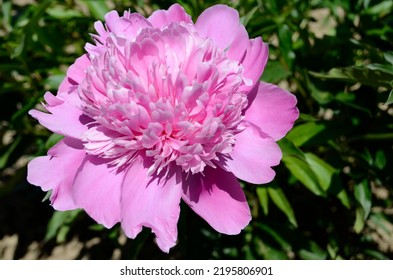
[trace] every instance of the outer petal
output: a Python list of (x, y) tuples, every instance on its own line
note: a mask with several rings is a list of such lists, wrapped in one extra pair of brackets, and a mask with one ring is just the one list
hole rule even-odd
[(86, 54), (85, 54), (80, 57), (76, 59), (75, 63), (70, 66), (67, 71), (66, 78), (72, 85), (76, 85), (79, 84), (85, 79), (86, 75), (86, 68), (91, 65), (91, 61), (90, 60)]
[(29, 111), (30, 115), (38, 120), (43, 126), (56, 133), (79, 139), (82, 133), (87, 130), (86, 124), (90, 122), (90, 118), (83, 114), (80, 108), (81, 101), (77, 92), (77, 87), (84, 79), (86, 75), (85, 70), (91, 63), (87, 55), (83, 55), (76, 60), (74, 64), (69, 67), (65, 78), (60, 85), (57, 96), (55, 96), (49, 92), (45, 93), (44, 98), (47, 104), (46, 106), (44, 105), (50, 114), (36, 110)]
[[(246, 30), (240, 22), (239, 15), (237, 11), (225, 5), (215, 5), (205, 10), (199, 17), (195, 25), (196, 28), (199, 34), (212, 39), (221, 49), (228, 49), (228, 57), (241, 63), (244, 67), (244, 76), (253, 81), (252, 85), (255, 85), (259, 79), (267, 62), (268, 56), (268, 46), (264, 43), (260, 37), (251, 40), (250, 41)], [(249, 89), (249, 86), (244, 85), (245, 89)]]
[(73, 190), (72, 190), (75, 203), (79, 208), (83, 208), (92, 218), (106, 227), (109, 228), (121, 220), (120, 209), (120, 193), (122, 182), (124, 178), (124, 172), (117, 172), (112, 168), (108, 167), (107, 162), (97, 157), (89, 156), (85, 158), (77, 172), (73, 184)]
[(282, 156), (282, 152), (276, 142), (270, 137), (262, 133), (258, 128), (251, 124), (243, 123), (246, 125), (246, 129), (236, 135), (236, 142), (233, 150), (224, 165), (227, 170), (232, 172), (238, 178), (254, 184), (261, 184), (270, 182), (274, 178), (275, 174), (274, 170), (271, 167), (279, 164)]
[(200, 35), (210, 38), (217, 44), (217, 46), (223, 49), (227, 49), (232, 43), (236, 35), (242, 32), (245, 32), (245, 30), (239, 19), (239, 15), (236, 10), (225, 5), (214, 5), (203, 12), (198, 18), (195, 24), (196, 29)]
[(220, 168), (215, 169), (208, 167), (204, 170), (204, 175), (199, 174), (187, 176), (183, 180), (183, 200), (199, 215), (203, 218), (216, 230), (222, 233), (229, 234), (238, 234), (243, 228), (247, 226), (251, 219), (250, 210), (243, 191), (235, 176), (230, 173), (226, 172)]
[(251, 79), (253, 82), (253, 87), (256, 86), (262, 74), (267, 62), (268, 58), (268, 45), (264, 43), (260, 37), (250, 40), (249, 44), (247, 48), (246, 53), (244, 57), (240, 62), (241, 62), (244, 68), (244, 73), (243, 73), (245, 77)]
[(156, 236), (158, 245), (163, 252), (168, 252), (170, 248), (176, 244), (177, 236), (177, 223), (180, 212), (181, 189), (180, 180), (176, 178), (176, 174), (170, 174), (161, 178), (148, 176), (148, 169), (152, 164), (151, 160), (138, 156), (129, 168), (123, 183), (121, 204), (122, 210), (122, 227), (126, 235), (131, 238), (135, 238), (138, 233), (142, 230), (142, 226), (150, 227)]
[(174, 22), (181, 22), (192, 23), (192, 19), (191, 18), (179, 4), (173, 4), (167, 11), (165, 10), (160, 10), (153, 12), (151, 16), (147, 19), (153, 26), (154, 27), (160, 28)]
[(251, 104), (245, 113), (245, 120), (253, 123), (262, 129), (262, 131), (266, 133), (275, 140), (278, 140), (285, 136), (288, 131), (292, 128), (295, 121), (299, 117), (299, 112), (296, 106), (297, 101), (296, 97), (292, 94), (277, 86), (262, 82), (258, 86), (254, 88), (250, 95), (255, 97)]
[(46, 113), (36, 110), (30, 110), (29, 114), (40, 122), (40, 124), (52, 131), (56, 133), (74, 138), (80, 139), (82, 134), (88, 129), (87, 124), (91, 119), (85, 115), (73, 104), (62, 100), (56, 96), (54, 96), (48, 91), (44, 96), (45, 100), (47, 103), (46, 109), (50, 112), (50, 114)]
[(48, 151), (48, 156), (38, 157), (29, 162), (27, 173), (27, 179), (29, 183), (39, 186), (45, 191), (52, 190), (52, 194), (50, 199), (54, 208), (61, 211), (75, 209), (77, 208), (73, 200), (72, 193), (72, 184), (77, 170), (85, 156), (82, 144), (73, 139), (66, 138), (58, 143)]

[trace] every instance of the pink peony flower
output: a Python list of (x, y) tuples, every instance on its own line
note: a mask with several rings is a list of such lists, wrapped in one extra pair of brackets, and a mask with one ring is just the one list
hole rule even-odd
[(250, 210), (238, 179), (257, 184), (270, 182), (276, 174), (271, 167), (279, 164), (282, 154), (276, 142), (290, 130), (298, 116), (295, 97), (279, 87), (259, 81), (268, 58), (268, 48), (261, 38), (250, 39), (235, 10), (223, 5), (213, 6), (202, 13), (195, 24), (181, 6), (175, 4), (167, 10), (156, 11), (147, 19), (138, 14), (126, 12), (121, 16), (114, 10), (105, 15), (105, 25), (98, 20), (94, 26), (98, 34), (93, 36), (94, 44), (86, 44), (87, 54), (80, 57), (70, 67), (55, 96), (48, 92), (44, 96), (48, 113), (33, 110), (29, 113), (48, 129), (65, 137), (44, 156), (32, 160), (28, 166), (28, 181), (46, 191), (52, 190), (50, 201), (56, 210), (83, 209), (97, 222), (109, 228), (120, 222), (127, 237), (135, 238), (143, 226), (153, 229), (159, 247), (166, 252), (176, 244), (181, 199), (220, 233), (237, 235), (251, 220)]

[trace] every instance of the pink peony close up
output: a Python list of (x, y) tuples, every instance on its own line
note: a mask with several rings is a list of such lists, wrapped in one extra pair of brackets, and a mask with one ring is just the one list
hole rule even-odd
[(146, 19), (141, 14), (126, 12), (121, 16), (114, 10), (105, 15), (105, 25), (98, 20), (95, 24), (94, 44), (86, 44), (86, 52), (71, 65), (56, 94), (44, 93), (46, 113), (34, 109), (29, 113), (49, 130), (64, 136), (63, 140), (48, 151), (48, 155), (33, 159), (28, 166), (28, 181), (46, 191), (52, 190), (50, 200), (56, 210), (84, 209), (95, 221), (109, 228), (119, 223), (127, 236), (134, 239), (144, 226), (150, 228), (155, 233), (158, 246), (167, 253), (176, 243), (181, 199), (220, 233), (237, 235), (251, 220), (250, 210), (238, 179), (254, 184), (269, 183), (276, 175), (271, 167), (279, 164), (282, 154), (276, 142), (290, 130), (298, 116), (295, 96), (277, 86), (259, 81), (268, 58), (268, 48), (261, 38), (250, 39), (235, 10), (224, 5), (217, 5), (205, 10), (194, 24), (182, 7), (176, 4), (165, 10), (158, 10)]

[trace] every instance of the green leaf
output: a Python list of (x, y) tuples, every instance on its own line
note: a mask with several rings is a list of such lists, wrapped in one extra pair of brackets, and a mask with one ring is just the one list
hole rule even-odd
[(59, 20), (67, 20), (79, 17), (83, 17), (83, 15), (80, 11), (76, 10), (67, 9), (63, 6), (55, 6), (55, 7), (47, 9), (47, 13), (52, 17)]
[(370, 249), (367, 249), (363, 250), (363, 253), (369, 256), (370, 256), (376, 260), (391, 260), (388, 257), (379, 251)]
[(293, 52), (292, 39), (292, 33), (289, 28), (287, 24), (283, 24), (281, 25), (280, 25), (278, 30), (279, 46), (282, 55), (288, 67), (288, 69), (292, 69), (295, 58), (295, 53)]
[(283, 154), (283, 156), (287, 157), (288, 156), (298, 157), (298, 158), (303, 160), (306, 161), (306, 159), (303, 152), (297, 147), (296, 148), (295, 144), (286, 137), (284, 138), (283, 138), (277, 142)]
[(393, 52), (386, 52), (382, 55), (384, 55), (385, 60), (391, 64), (393, 64)]
[(391, 82), (393, 79), (393, 74), (391, 71), (390, 67), (384, 67), (380, 65), (376, 64), (372, 64), (365, 67), (353, 66), (342, 68), (335, 68), (331, 69), (328, 73), (319, 73), (310, 71), (309, 73), (315, 77), (322, 79), (329, 80), (337, 80), (349, 82), (358, 82), (362, 84), (371, 86), (376, 87), (380, 86), (389, 87)]
[[(338, 171), (315, 155), (309, 153), (305, 154), (290, 141), (286, 138), (282, 138), (278, 143), (283, 153), (283, 161), (285, 165), (290, 171), (292, 175), (316, 195), (325, 196), (328, 190), (333, 193), (337, 193), (342, 190), (342, 183), (336, 178), (338, 175)], [(332, 182), (335, 182), (335, 189), (328, 189)]]
[(383, 170), (385, 168), (386, 164), (386, 158), (384, 150), (377, 150), (375, 157), (375, 159), (374, 163), (377, 168), (381, 170)]
[(368, 216), (370, 212), (372, 203), (371, 202), (372, 195), (371, 192), (369, 184), (367, 178), (360, 183), (355, 185), (355, 189), (354, 194), (356, 200), (360, 205), (364, 211), (363, 215), (364, 213), (363, 219), (365, 220)]
[(361, 182), (360, 183), (355, 185), (355, 188), (354, 193), (355, 199), (358, 204), (358, 206), (356, 209), (356, 218), (354, 226), (354, 230), (358, 233), (363, 229), (365, 220), (366, 220), (371, 210), (371, 204), (372, 206), (371, 200), (372, 196), (370, 188), (367, 179), (366, 179)]
[(264, 215), (268, 215), (268, 197), (267, 188), (265, 187), (258, 187), (256, 190), (256, 191), (260, 205), (261, 205)]
[(87, 6), (90, 11), (90, 12), (94, 18), (98, 19), (103, 20), (105, 15), (109, 10), (108, 5), (107, 7), (106, 1), (102, 0), (85, 0), (84, 2)]
[(269, 83), (277, 83), (285, 79), (291, 75), (292, 73), (285, 67), (284, 67), (280, 61), (269, 61), (267, 64), (262, 76), (262, 80)]
[(393, 80), (390, 85), (391, 85), (392, 89), (389, 94), (387, 101), (386, 100), (385, 105), (389, 105), (393, 103)]
[(2, 23), (6, 31), (9, 32), (12, 30), (11, 21), (11, 9), (12, 11), (11, 2), (5, 2), (1, 3), (2, 19)]
[(325, 192), (326, 191), (327, 191), (331, 185), (331, 184), (333, 180), (333, 176), (338, 172), (333, 167), (315, 155), (311, 153), (306, 153), (305, 155), (306, 159), (309, 164), (310, 168), (313, 170), (316, 175), (318, 179), (319, 184)]
[(260, 256), (261, 255), (264, 259), (273, 260), (283, 260), (288, 259), (288, 257), (286, 253), (281, 250), (276, 248), (270, 244), (266, 242), (265, 242), (258, 238), (254, 238), (252, 244), (253, 250), (256, 250)]
[(393, 9), (393, 3), (391, 0), (388, 0), (381, 2), (371, 7), (370, 7), (364, 11), (366, 14), (373, 15), (378, 15), (381, 17), (382, 17), (390, 13)]
[(347, 193), (345, 189), (342, 189), (337, 195), (337, 197), (343, 205), (345, 207), (348, 209), (350, 209), (351, 206), (349, 198)]
[(287, 217), (291, 224), (297, 227), (297, 223), (293, 209), (284, 193), (280, 187), (275, 183), (272, 183), (267, 187), (268, 193), (274, 203)]
[(299, 250), (298, 254), (301, 259), (306, 260), (324, 260), (327, 258), (328, 254), (328, 252), (327, 252), (320, 247), (316, 242), (312, 241), (310, 241), (309, 244), (309, 248), (307, 249), (303, 249)]
[[(53, 238), (58, 234), (62, 227), (66, 226), (76, 218), (76, 216), (81, 212), (80, 208), (75, 210), (67, 211), (58, 211), (54, 212), (48, 224), (46, 233), (45, 238), (45, 240), (49, 240)], [(64, 234), (64, 229), (62, 233)]]
[(268, 225), (259, 223), (255, 226), (270, 236), (273, 240), (277, 242), (284, 251), (288, 252), (292, 251), (292, 247), (290, 243), (278, 232), (273, 228)]
[(282, 159), (285, 165), (296, 179), (297, 179), (306, 187), (312, 192), (316, 195), (321, 196), (326, 196), (325, 192), (320, 185), (318, 178), (310, 167), (308, 162), (304, 160), (297, 157), (291, 156), (284, 156)]
[(1, 155), (0, 156), (0, 170), (6, 167), (8, 160), (10, 156), (18, 146), (22, 139), (21, 135), (19, 135), (12, 143), (5, 152)]
[(355, 94), (351, 92), (340, 92), (333, 98), (337, 101), (341, 103), (351, 107), (355, 109), (366, 113), (371, 117), (372, 117), (372, 114), (369, 108), (365, 106), (361, 106), (357, 104)]
[(303, 124), (295, 126), (287, 135), (286, 138), (294, 143), (295, 146), (300, 147), (308, 142), (315, 137), (316, 137), (326, 130), (326, 125), (321, 123), (313, 122), (308, 122)]
[(252, 8), (248, 13), (240, 18), (241, 23), (245, 26), (247, 26), (248, 22), (253, 19), (254, 15), (258, 10), (258, 9), (257, 5), (256, 7)]
[(364, 227), (365, 221), (363, 217), (364, 217), (364, 211), (361, 207), (357, 206), (355, 214), (356, 214), (355, 219), (354, 227), (353, 227), (356, 233), (360, 233), (363, 229)]

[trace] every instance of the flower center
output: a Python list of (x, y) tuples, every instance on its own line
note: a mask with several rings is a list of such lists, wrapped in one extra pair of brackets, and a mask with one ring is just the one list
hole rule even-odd
[(139, 152), (154, 159), (150, 172), (158, 172), (172, 164), (179, 166), (186, 172), (198, 173), (203, 171), (206, 165), (213, 166), (219, 155), (231, 153), (235, 141), (235, 134), (239, 132), (239, 124), (242, 119), (242, 111), (247, 105), (246, 93), (240, 91), (239, 87), (245, 83), (242, 65), (227, 58), (225, 50), (217, 48), (211, 40), (199, 37), (192, 25), (174, 23), (164, 28), (145, 28), (132, 40), (111, 35), (105, 43), (106, 50), (102, 55), (90, 56), (91, 64), (87, 69), (86, 77), (79, 87), (79, 92), (83, 105), (83, 111), (94, 120), (90, 128), (83, 136), (86, 151), (90, 154), (110, 159), (112, 163), (121, 166), (130, 162)]

